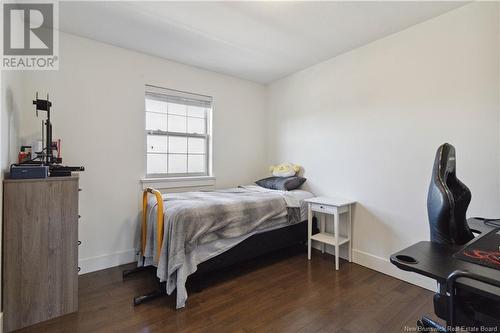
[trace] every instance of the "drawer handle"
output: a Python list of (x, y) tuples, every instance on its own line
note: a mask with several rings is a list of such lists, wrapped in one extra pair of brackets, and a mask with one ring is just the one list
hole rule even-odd
[(81, 271), (81, 267), (78, 266), (77, 271), (80, 272)]
[(322, 209), (324, 209), (324, 207), (322, 206), (319, 207)]
[(83, 242), (79, 240), (78, 242), (78, 246), (80, 246), (82, 243)]
[(80, 188), (77, 190), (80, 192), (83, 190)]
[(81, 217), (81, 215), (78, 215), (79, 220)]

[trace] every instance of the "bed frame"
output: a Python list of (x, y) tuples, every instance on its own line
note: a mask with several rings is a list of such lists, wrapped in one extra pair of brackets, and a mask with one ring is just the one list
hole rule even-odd
[[(307, 240), (307, 222), (303, 221), (297, 224), (253, 235), (230, 249), (198, 265), (196, 272), (188, 277), (188, 282), (194, 283), (196, 287), (196, 291), (201, 291), (203, 285), (204, 277), (210, 273), (279, 250), (290, 249), (299, 245), (304, 245)], [(151, 194), (155, 195), (158, 205), (158, 209), (157, 230), (163, 230), (163, 202), (161, 194), (158, 190), (147, 188), (143, 194), (143, 217), (141, 231), (141, 246), (142, 254), (144, 254), (146, 237), (146, 227), (147, 195)], [(134, 297), (134, 305), (138, 305), (164, 295), (166, 295), (166, 289), (165, 282), (158, 282), (158, 289), (144, 295)], [(131, 274), (151, 268), (153, 266), (143, 266), (131, 270), (127, 270), (122, 273), (124, 279)], [(163, 231), (159, 236), (157, 232), (157, 241), (160, 249), (163, 239)], [(313, 224), (314, 232), (318, 232), (317, 228), (317, 224), (314, 218)], [(158, 261), (160, 251), (157, 254)]]

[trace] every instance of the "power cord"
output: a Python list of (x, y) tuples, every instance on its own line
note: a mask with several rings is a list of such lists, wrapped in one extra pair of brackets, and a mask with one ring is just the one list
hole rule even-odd
[(473, 217), (473, 218), (478, 220), (483, 221), (484, 224), (489, 226), (492, 227), (496, 228), (500, 228), (500, 219), (494, 219), (478, 217)]

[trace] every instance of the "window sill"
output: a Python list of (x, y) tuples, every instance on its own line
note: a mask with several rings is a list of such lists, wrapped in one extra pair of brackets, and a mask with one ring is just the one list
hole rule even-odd
[(196, 176), (194, 177), (183, 177), (161, 178), (142, 178), (141, 181), (143, 189), (148, 187), (152, 187), (157, 189), (180, 188), (187, 188), (191, 187), (195, 188), (204, 187), (215, 187), (216, 177), (214, 176)]

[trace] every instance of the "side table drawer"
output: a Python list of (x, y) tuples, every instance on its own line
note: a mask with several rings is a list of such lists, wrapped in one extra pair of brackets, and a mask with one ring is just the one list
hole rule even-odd
[(324, 213), (330, 214), (334, 214), (335, 210), (335, 207), (322, 204), (320, 204), (312, 203), (311, 206), (312, 211)]

